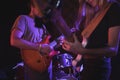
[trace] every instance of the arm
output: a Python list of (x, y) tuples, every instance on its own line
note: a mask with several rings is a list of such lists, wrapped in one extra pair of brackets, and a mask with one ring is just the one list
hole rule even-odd
[[(105, 48), (98, 48), (98, 49), (85, 49), (84, 47), (82, 52), (83, 52), (83, 54), (94, 54), (95, 55), (96, 54), (96, 55), (100, 55), (100, 56), (108, 56), (108, 57), (115, 56), (117, 52), (117, 48), (118, 48), (119, 32), (120, 31), (120, 26), (112, 27), (109, 29), (109, 32), (108, 32), (108, 47), (105, 47)], [(96, 54), (97, 53), (97, 54)]]
[(16, 28), (12, 30), (10, 39), (10, 43), (11, 45), (21, 49), (30, 49), (39, 50), (39, 44), (36, 44), (23, 39), (22, 40), (23, 32), (22, 31)]
[(36, 50), (43, 53), (50, 53), (52, 50), (48, 44), (39, 44), (30, 42), (26, 40), (22, 39), (23, 33), (23, 32), (18, 29), (17, 30), (16, 28), (12, 30), (10, 39), (10, 43), (11, 45), (21, 49), (27, 49)]
[(74, 35), (75, 42), (73, 43), (65, 41), (64, 42), (63, 46), (62, 44), (63, 48), (64, 49), (71, 52), (76, 52), (76, 54), (81, 53), (79, 54), (86, 55), (84, 54), (90, 55), (105, 56), (112, 57), (110, 56), (115, 56), (117, 52), (118, 45), (119, 35), (120, 30), (120, 26), (115, 26), (117, 27), (112, 27), (109, 29), (108, 36), (108, 47), (103, 48), (91, 49), (87, 49), (81, 46), (83, 45), (78, 41), (76, 37)]

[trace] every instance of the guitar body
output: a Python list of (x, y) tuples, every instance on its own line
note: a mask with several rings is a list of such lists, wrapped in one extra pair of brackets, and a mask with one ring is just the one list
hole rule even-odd
[[(33, 70), (40, 72), (45, 72), (43, 71), (47, 70), (48, 66), (49, 67), (52, 57), (49, 55), (42, 55), (39, 51), (33, 50), (22, 50), (22, 54), (21, 55), (23, 60), (25, 64)], [(44, 41), (39, 44), (49, 43), (49, 40), (50, 36), (48, 36), (43, 40)], [(54, 51), (53, 50), (53, 52), (54, 52)]]
[(23, 60), (27, 66), (36, 71), (40, 72), (44, 72), (46, 69), (47, 71), (47, 69), (49, 66), (51, 61), (51, 57), (48, 55), (41, 55), (38, 51), (34, 50), (23, 50), (22, 55)]

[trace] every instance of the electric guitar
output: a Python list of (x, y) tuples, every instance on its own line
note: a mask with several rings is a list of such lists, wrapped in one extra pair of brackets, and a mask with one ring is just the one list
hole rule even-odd
[[(54, 50), (47, 55), (42, 54), (38, 51), (34, 50), (22, 50), (22, 54), (21, 55), (23, 60), (27, 66), (36, 71), (41, 72), (45, 72), (43, 71), (47, 70), (48, 66), (49, 67), (51, 60), (53, 56), (58, 54), (58, 51), (54, 51)], [(55, 40), (50, 43), (49, 42), (49, 38), (51, 37), (47, 36), (41, 43), (40, 41), (40, 44), (49, 43), (50, 47), (52, 47), (52, 48), (56, 46), (58, 44), (56, 40), (60, 39), (60, 38), (64, 36), (60, 36)]]

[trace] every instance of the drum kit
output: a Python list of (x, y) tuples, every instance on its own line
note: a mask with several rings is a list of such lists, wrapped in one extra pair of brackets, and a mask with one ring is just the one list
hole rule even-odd
[(60, 54), (54, 57), (56, 58), (53, 58), (53, 80), (79, 80), (75, 77), (74, 73), (75, 75), (75, 70), (73, 66), (72, 65), (73, 56), (71, 54), (67, 53), (63, 53), (61, 54)]

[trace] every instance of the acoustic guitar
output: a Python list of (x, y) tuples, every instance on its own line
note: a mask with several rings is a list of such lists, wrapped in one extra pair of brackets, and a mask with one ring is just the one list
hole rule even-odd
[[(49, 66), (51, 62), (51, 60), (53, 56), (58, 54), (58, 51), (54, 51), (54, 50), (47, 55), (43, 54), (42, 55), (39, 51), (33, 50), (22, 50), (22, 54), (21, 55), (23, 60), (27, 66), (31, 68), (31, 69), (36, 71), (39, 72), (44, 72), (46, 69), (47, 71), (47, 69)], [(41, 42), (39, 43), (41, 44), (48, 43), (49, 43), (50, 46), (50, 47), (54, 48), (58, 43), (57, 40), (61, 38), (63, 36), (60, 36), (55, 40), (50, 43), (49, 42), (49, 40), (50, 36), (48, 36)]]

